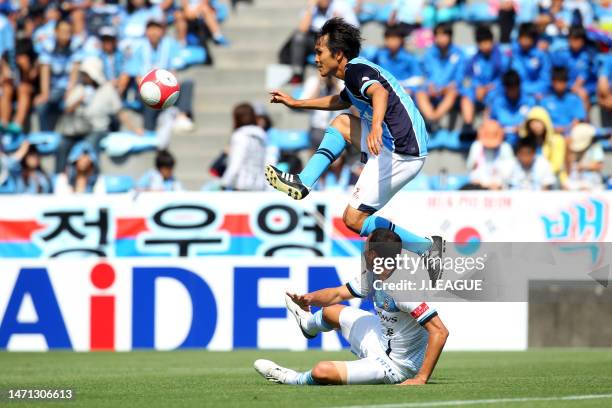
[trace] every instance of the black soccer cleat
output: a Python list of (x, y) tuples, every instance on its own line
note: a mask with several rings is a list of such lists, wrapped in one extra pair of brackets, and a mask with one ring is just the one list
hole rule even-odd
[(431, 282), (434, 283), (441, 279), (443, 274), (443, 269), (445, 248), (446, 242), (441, 236), (431, 236), (432, 246), (429, 251), (422, 255), (425, 259), (425, 265), (427, 269)]
[(290, 197), (296, 200), (301, 200), (309, 194), (309, 190), (301, 181), (298, 175), (282, 172), (273, 166), (271, 165), (266, 165), (265, 174), (266, 179), (271, 186), (277, 190), (287, 194)]

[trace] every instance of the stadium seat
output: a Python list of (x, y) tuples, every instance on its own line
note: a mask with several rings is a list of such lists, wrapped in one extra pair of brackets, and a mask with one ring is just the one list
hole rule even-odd
[(206, 50), (203, 47), (195, 45), (189, 45), (179, 50), (178, 60), (181, 60), (175, 65), (181, 66), (181, 69), (185, 69), (191, 66), (196, 65), (203, 64), (206, 62), (207, 56)]
[(426, 191), (431, 189), (429, 178), (426, 174), (420, 173), (401, 190), (404, 191)]
[(106, 175), (104, 179), (107, 193), (121, 193), (128, 192), (132, 190), (134, 186), (134, 182), (131, 176), (125, 175)]
[(157, 148), (157, 138), (155, 132), (145, 132), (145, 134), (141, 136), (131, 132), (110, 132), (101, 142), (101, 148), (111, 157), (120, 157), (132, 153), (137, 153), (145, 151), (154, 150)]
[(6, 153), (11, 153), (17, 150), (21, 144), (25, 141), (26, 137), (22, 134), (16, 135), (5, 133), (0, 138), (0, 142), (2, 146), (2, 151)]
[(59, 133), (55, 132), (33, 132), (28, 135), (27, 139), (30, 143), (36, 145), (37, 149), (40, 154), (45, 155), (54, 153), (57, 149), (61, 141), (62, 137)]
[(307, 131), (299, 130), (284, 130), (273, 128), (268, 131), (268, 143), (283, 151), (295, 151), (310, 148), (310, 143), (309, 136)]

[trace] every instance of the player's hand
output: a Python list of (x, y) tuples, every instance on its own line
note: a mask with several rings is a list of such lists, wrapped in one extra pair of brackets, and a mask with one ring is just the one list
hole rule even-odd
[(286, 293), (292, 300), (295, 303), (299, 306), (304, 310), (309, 312), (310, 310), (310, 300), (311, 302), (310, 296), (306, 295), (299, 295), (286, 292)]
[(372, 154), (377, 156), (380, 152), (382, 144), (382, 126), (373, 126), (367, 138), (367, 145), (369, 150)]
[(404, 386), (407, 385), (424, 385), (426, 384), (426, 380), (424, 378), (417, 375), (413, 378), (407, 380), (398, 385)]
[(271, 103), (281, 103), (288, 107), (293, 108), (295, 105), (296, 100), (287, 94), (283, 92), (276, 90), (270, 92), (271, 97), (270, 102)]

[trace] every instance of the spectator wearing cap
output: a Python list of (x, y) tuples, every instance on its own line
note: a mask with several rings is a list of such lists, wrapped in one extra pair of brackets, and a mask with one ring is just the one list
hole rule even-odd
[(479, 129), (476, 141), (471, 145), (467, 160), (467, 167), (469, 172), (470, 182), (472, 188), (499, 190), (504, 188), (508, 185), (514, 164), (514, 155), (511, 146), (506, 142), (504, 142), (504, 133), (502, 127), (497, 121), (488, 119), (484, 121)]
[(552, 88), (550, 93), (542, 99), (541, 104), (550, 114), (555, 130), (562, 134), (568, 134), (571, 128), (578, 123), (587, 119), (587, 112), (584, 107), (583, 100), (575, 93), (568, 89), (568, 73), (566, 67), (554, 67), (552, 75)]
[(48, 44), (39, 56), (40, 72), (40, 93), (34, 99), (34, 103), (40, 122), (39, 126), (41, 131), (53, 131), (63, 110), (62, 103), (66, 91), (75, 85), (77, 80), (80, 55), (71, 48), (72, 25), (66, 20), (61, 20), (56, 24), (54, 41)]
[(187, 30), (189, 26), (195, 25), (202, 21), (212, 36), (213, 42), (218, 45), (228, 46), (229, 42), (222, 33), (221, 29), (218, 22), (216, 12), (210, 0), (180, 0), (181, 8), (175, 12), (175, 25), (177, 29), (177, 38), (180, 40), (185, 40), (187, 36)]
[(80, 79), (78, 84), (66, 94), (66, 113), (62, 118), (57, 130), (64, 136), (56, 155), (56, 173), (64, 170), (66, 157), (72, 146), (83, 139), (87, 139), (98, 153), (99, 147), (99, 142), (109, 131), (111, 121), (116, 117), (130, 130), (143, 135), (142, 130), (132, 124), (126, 112), (122, 110), (122, 103), (118, 93), (112, 83), (106, 80), (102, 61), (96, 57), (87, 57), (80, 65)]
[(138, 183), (138, 190), (145, 191), (182, 191), (183, 189), (182, 185), (174, 176), (175, 158), (168, 150), (161, 150), (157, 152), (155, 160), (155, 169), (151, 169), (142, 176)]
[(414, 56), (405, 50), (405, 45), (404, 36), (399, 26), (390, 26), (385, 29), (384, 38), (384, 47), (377, 49), (371, 60), (374, 63), (389, 71), (395, 78), (399, 80), (402, 86), (413, 96), (416, 91), (422, 84), (424, 79), (419, 62)]
[(285, 45), (281, 51), (280, 56), (281, 63), (287, 63), (291, 65), (293, 74), (289, 82), (292, 84), (299, 84), (303, 82), (304, 71), (308, 54), (313, 54), (317, 35), (324, 23), (328, 20), (334, 17), (341, 17), (347, 22), (355, 26), (359, 26), (359, 22), (354, 10), (346, 0), (310, 0), (307, 8), (303, 11), (297, 31), (293, 33), (291, 38)]
[(263, 191), (268, 187), (264, 175), (264, 168), (266, 163), (267, 151), (266, 133), (261, 127), (257, 126), (257, 119), (253, 106), (247, 103), (243, 103), (236, 106), (233, 111), (234, 123), (234, 131), (231, 137), (226, 169), (221, 180), (221, 185), (224, 189), (238, 191)]
[(164, 19), (164, 14), (162, 10), (158, 5), (153, 6), (149, 0), (127, 0), (126, 13), (121, 16), (119, 28), (120, 47), (122, 51), (126, 53), (126, 57), (130, 56), (145, 35), (147, 22), (153, 19)]
[(537, 153), (541, 155), (548, 161), (555, 176), (558, 178), (565, 166), (566, 146), (565, 139), (555, 131), (549, 114), (546, 109), (540, 106), (536, 106), (530, 109), (525, 121), (521, 125), (519, 132), (519, 137), (533, 139), (535, 142)]
[(522, 92), (521, 80), (517, 72), (513, 70), (509, 70), (502, 77), (503, 92), (499, 92), (492, 98), (490, 108), (488, 108), (488, 116), (500, 123), (507, 137), (513, 142), (517, 134), (519, 126), (525, 119), (531, 107), (536, 105), (535, 100), (533, 97)]
[(533, 23), (524, 23), (519, 26), (518, 41), (512, 47), (511, 68), (515, 70), (520, 76), (522, 91), (528, 95), (533, 96), (537, 99), (541, 99), (548, 90), (550, 86), (551, 65), (549, 56), (543, 51), (536, 47), (538, 36), (537, 29)]
[(568, 173), (562, 177), (562, 185), (565, 190), (599, 190), (603, 189), (603, 177), (602, 172), (605, 158), (603, 149), (600, 143), (596, 142), (594, 139), (596, 132), (595, 127), (589, 124), (582, 123), (575, 126), (571, 131), (568, 144), (567, 164), (566, 166)]
[(422, 69), (425, 79), (425, 83), (417, 93), (416, 97), (417, 103), (424, 117), (430, 124), (439, 120), (455, 106), (463, 80), (465, 71), (465, 59), (462, 51), (452, 43), (453, 37), (452, 26), (448, 23), (441, 23), (434, 28), (434, 46), (428, 49), (424, 56)]
[(590, 102), (591, 96), (595, 95), (597, 84), (597, 68), (596, 61), (597, 54), (596, 50), (587, 45), (586, 30), (580, 26), (570, 27), (568, 41), (569, 47), (554, 54), (553, 59), (553, 65), (563, 67), (567, 69), (569, 76), (569, 86), (572, 92), (576, 94), (582, 99), (582, 103), (587, 112), (590, 110)]
[[(134, 78), (138, 84), (143, 75), (155, 68), (173, 71), (182, 67), (179, 55), (180, 46), (176, 40), (166, 34), (165, 21), (158, 19), (150, 19), (146, 27), (146, 38), (126, 62), (123, 72), (119, 81), (121, 89)], [(194, 126), (190, 117), (192, 110), (193, 82), (189, 81), (180, 81), (181, 91), (176, 104), (180, 112), (176, 119), (175, 128), (186, 131), (192, 130)], [(147, 107), (144, 107), (144, 128), (148, 130), (154, 130), (158, 116), (160, 112)]]
[[(124, 62), (124, 54), (118, 49), (118, 32), (116, 28), (111, 26), (104, 26), (99, 30), (98, 35), (100, 43), (100, 49), (98, 55), (103, 63), (105, 78), (116, 86), (118, 86), (118, 80), (123, 69)], [(118, 89), (121, 95), (125, 90)]]
[(529, 190), (534, 191), (549, 190), (554, 187), (556, 180), (549, 163), (543, 156), (537, 154), (537, 147), (534, 138), (524, 138), (520, 139), (515, 150), (516, 160), (510, 178), (510, 188), (516, 190)]
[(603, 57), (601, 65), (598, 72), (598, 86), (597, 88), (598, 102), (602, 110), (602, 122), (604, 122), (604, 126), (612, 126), (612, 55), (608, 55)]
[(14, 193), (21, 194), (47, 194), (52, 192), (52, 186), (51, 179), (41, 167), (40, 155), (36, 146), (26, 141), (20, 147), (12, 156), (10, 162), (11, 163), (10, 170), (14, 185)]
[(477, 44), (478, 50), (474, 56), (470, 59), (466, 65), (466, 79), (470, 82), (463, 90), (463, 96), (461, 102), (461, 109), (464, 122), (468, 127), (472, 127), (476, 111), (483, 109), (487, 102), (491, 100), (494, 93), (499, 90), (503, 73), (507, 71), (508, 61), (506, 56), (500, 51), (499, 47), (495, 44), (493, 34), (490, 28), (486, 26), (477, 26), (475, 33), (475, 40)]
[(58, 174), (55, 180), (54, 191), (55, 194), (83, 193), (106, 194), (106, 190), (104, 178), (99, 176), (98, 156), (95, 151), (94, 147), (87, 141), (81, 141), (73, 146), (68, 157), (68, 165), (65, 172)]

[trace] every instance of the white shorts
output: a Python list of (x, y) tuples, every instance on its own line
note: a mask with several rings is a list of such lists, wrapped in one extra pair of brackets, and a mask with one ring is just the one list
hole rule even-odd
[[(379, 155), (375, 156), (367, 153), (367, 161), (355, 186), (349, 203), (351, 207), (371, 214), (379, 210), (400, 190), (418, 174), (424, 165), (426, 157), (417, 157), (395, 153), (383, 147)], [(363, 152), (367, 152), (367, 145), (366, 140), (370, 130), (370, 125), (367, 121), (361, 120), (361, 144)]]
[(360, 309), (346, 306), (340, 313), (339, 319), (342, 335), (350, 344), (352, 352), (361, 359), (347, 362), (347, 384), (393, 384), (402, 382), (408, 377), (403, 373), (401, 368), (388, 357), (382, 344), (380, 324), (377, 317), (372, 314)]

